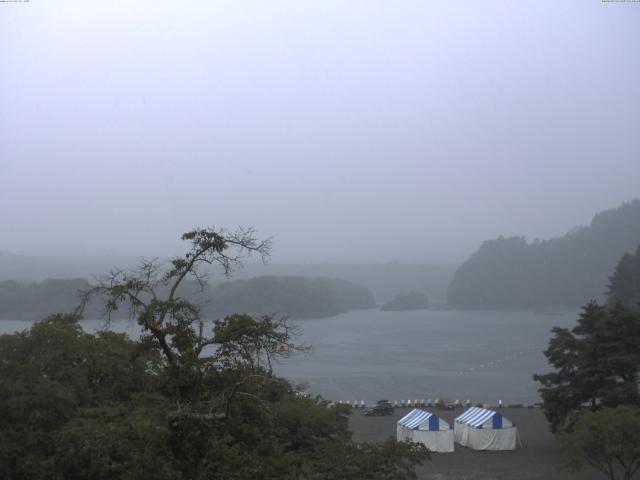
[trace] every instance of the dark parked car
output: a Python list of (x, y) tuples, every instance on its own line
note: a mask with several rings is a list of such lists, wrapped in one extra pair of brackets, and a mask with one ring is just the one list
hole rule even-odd
[(394, 413), (394, 409), (393, 405), (389, 402), (385, 400), (377, 401), (377, 404), (371, 408), (366, 409), (364, 412), (365, 415), (370, 416), (374, 416), (391, 415)]

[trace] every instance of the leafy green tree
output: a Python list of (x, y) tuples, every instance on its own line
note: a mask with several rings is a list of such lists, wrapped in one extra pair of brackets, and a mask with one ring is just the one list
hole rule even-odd
[(136, 401), (125, 404), (111, 404), (103, 403), (100, 407), (83, 410), (54, 433), (55, 443), (55, 450), (47, 478), (55, 477), (51, 473), (62, 479), (105, 480), (116, 478), (130, 480), (144, 478), (173, 479), (181, 478), (181, 472), (177, 467), (175, 458), (168, 444), (170, 433), (164, 412), (172, 406), (161, 399), (145, 396)]
[(577, 324), (573, 329), (557, 328), (552, 329), (554, 334), (545, 353), (555, 371), (544, 375), (534, 375), (534, 379), (541, 383), (542, 406), (553, 431), (572, 425), (585, 407), (596, 409), (602, 406), (640, 405), (640, 395), (638, 391), (638, 372), (640, 368), (640, 312), (630, 310), (619, 304), (609, 307), (591, 303), (584, 307)]
[(575, 424), (571, 432), (562, 432), (559, 436), (562, 452), (563, 467), (577, 472), (588, 466), (595, 468), (612, 480), (631, 480), (640, 468), (640, 409), (629, 407), (617, 407), (615, 408), (604, 408), (596, 412), (585, 412)]
[(593, 302), (584, 307), (576, 325), (573, 329), (555, 328), (545, 354), (556, 371), (533, 377), (543, 385), (539, 390), (543, 399), (542, 407), (553, 431), (557, 433), (562, 446), (563, 466), (572, 470), (580, 470), (587, 466), (596, 468), (613, 480), (619, 479), (630, 480), (640, 468), (640, 394), (638, 386), (640, 363), (640, 310), (622, 302), (632, 276), (626, 275), (631, 256), (623, 256), (613, 277), (608, 305), (599, 305)]
[(619, 302), (630, 308), (640, 308), (640, 245), (634, 254), (625, 254), (619, 261), (613, 275), (609, 277), (608, 295), (611, 303)]
[(0, 449), (0, 477), (10, 479), (29, 479), (52, 478), (55, 467), (60, 432), (84, 412), (109, 405), (132, 405), (137, 397), (152, 388), (160, 371), (157, 353), (127, 339), (125, 335), (107, 332), (91, 335), (82, 332), (76, 315), (53, 315), (33, 326), (31, 330), (16, 334), (0, 336)]
[(256, 254), (264, 259), (269, 255), (271, 246), (270, 241), (260, 241), (255, 238), (253, 230), (240, 228), (233, 232), (208, 228), (192, 230), (182, 235), (182, 240), (190, 242), (190, 247), (186, 254), (172, 258), (166, 268), (156, 259), (142, 262), (138, 268), (132, 271), (117, 270), (99, 279), (97, 285), (85, 292), (80, 312), (92, 297), (99, 295), (105, 299), (106, 313), (108, 317), (122, 306), (130, 308), (131, 316), (135, 318), (145, 334), (144, 340), (158, 346), (170, 366), (179, 369), (184, 366), (189, 369), (205, 347), (214, 342), (204, 335), (204, 323), (200, 315), (200, 307), (180, 295), (180, 287), (186, 279), (193, 279), (203, 288), (207, 283), (207, 273), (202, 270), (203, 265), (219, 266), (226, 275), (230, 275), (234, 268), (241, 265), (242, 256)]
[(166, 269), (156, 261), (144, 262), (136, 271), (114, 271), (85, 293), (84, 302), (98, 295), (105, 301), (107, 315), (120, 307), (128, 307), (144, 333), (140, 341), (131, 341), (126, 335), (104, 332), (93, 335), (82, 332), (76, 315), (54, 315), (19, 334), (0, 336), (0, 477), (12, 480), (62, 478), (73, 480), (154, 478), (159, 480), (262, 479), (415, 479), (414, 466), (429, 457), (423, 446), (391, 442), (379, 445), (354, 443), (347, 427), (348, 407), (332, 407), (325, 400), (300, 397), (288, 382), (273, 374), (272, 362), (307, 348), (295, 343), (295, 329), (284, 319), (232, 315), (209, 325), (201, 317), (199, 307), (180, 295), (180, 285), (189, 276), (204, 286), (206, 278), (198, 266), (217, 263), (228, 274), (244, 253), (268, 254), (268, 243), (255, 241), (251, 230), (228, 233), (200, 228), (182, 236), (192, 246), (184, 256), (173, 258)]
[(422, 444), (398, 442), (391, 438), (382, 444), (375, 444), (369, 443), (340, 445), (336, 443), (324, 445), (311, 455), (313, 460), (307, 463), (307, 468), (303, 468), (303, 478), (311, 480), (338, 479), (363, 480), (392, 480), (415, 479), (415, 466), (421, 464), (425, 458), (425, 448)]

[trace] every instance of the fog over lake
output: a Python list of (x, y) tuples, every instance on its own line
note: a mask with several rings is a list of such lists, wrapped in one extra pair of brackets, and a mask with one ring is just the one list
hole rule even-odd
[[(570, 327), (576, 323), (577, 311), (566, 311), (556, 315), (543, 315), (522, 311), (497, 311), (423, 310), (403, 312), (384, 312), (376, 310), (360, 310), (339, 315), (331, 318), (299, 320), (295, 322), (302, 328), (303, 334), (300, 340), (312, 346), (312, 354), (292, 358), (275, 367), (276, 372), (295, 383), (309, 382), (308, 392), (337, 400), (364, 400), (370, 403), (381, 398), (398, 399), (470, 399), (475, 402), (533, 403), (539, 401), (536, 384), (532, 379), (532, 373), (546, 373), (550, 368), (543, 354), (554, 326)], [(1, 321), (0, 334), (28, 328), (30, 322)], [(112, 324), (114, 330), (127, 332), (133, 336), (139, 333), (137, 326), (123, 320)], [(104, 320), (86, 320), (81, 323), (87, 332), (94, 332), (104, 325)]]
[(546, 2), (304, 1), (122, 2), (68, 0), (4, 5), (0, 15), (0, 105), (0, 214), (4, 222), (0, 250), (23, 254), (169, 256), (184, 250), (178, 236), (194, 226), (255, 226), (261, 237), (274, 237), (274, 262), (462, 262), (487, 238), (516, 235), (549, 238), (590, 221), (593, 213), (638, 196), (640, 83), (640, 10), (634, 2)]
[(569, 326), (575, 323), (576, 312), (565, 312), (560, 315), (547, 316), (526, 312), (492, 311), (446, 311), (426, 310), (403, 312), (352, 311), (334, 318), (298, 321), (304, 330), (304, 340), (314, 347), (310, 357), (278, 367), (279, 373), (293, 381), (309, 381), (309, 391), (334, 399), (353, 399), (373, 401), (380, 398), (399, 399), (415, 399), (442, 398), (492, 402), (498, 401), (531, 403), (538, 401), (537, 386), (532, 379), (532, 374), (545, 372), (550, 369), (543, 354), (553, 326)]

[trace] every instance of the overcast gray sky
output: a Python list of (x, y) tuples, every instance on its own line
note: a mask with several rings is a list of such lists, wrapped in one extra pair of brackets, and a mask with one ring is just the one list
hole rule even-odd
[(575, 225), (588, 223), (594, 213), (640, 195), (640, 3), (580, 1), (301, 1), (98, 1), (32, 0), (27, 3), (0, 3), (0, 250), (30, 254), (128, 254), (163, 255), (180, 252), (179, 234), (195, 225), (252, 225), (275, 242), (273, 261), (459, 261), (470, 255), (484, 238), (516, 234), (544, 238), (562, 234)]

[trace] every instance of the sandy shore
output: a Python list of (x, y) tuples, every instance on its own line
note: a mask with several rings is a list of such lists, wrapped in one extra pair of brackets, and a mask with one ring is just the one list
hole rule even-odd
[[(558, 450), (548, 429), (546, 420), (541, 410), (521, 408), (501, 408), (503, 415), (517, 424), (523, 445), (515, 451), (501, 452), (480, 452), (471, 450), (456, 444), (454, 453), (432, 454), (432, 459), (417, 469), (419, 479), (440, 480), (577, 480), (602, 480), (607, 478), (595, 470), (586, 470), (576, 474), (558, 471), (557, 467), (559, 458)], [(354, 434), (354, 440), (374, 442), (382, 441), (392, 435), (395, 439), (396, 421), (407, 413), (410, 409), (397, 409), (393, 416), (366, 417), (361, 410), (354, 410), (350, 420), (350, 427)], [(461, 408), (453, 411), (437, 410), (432, 411), (451, 423), (455, 417), (461, 413)]]

